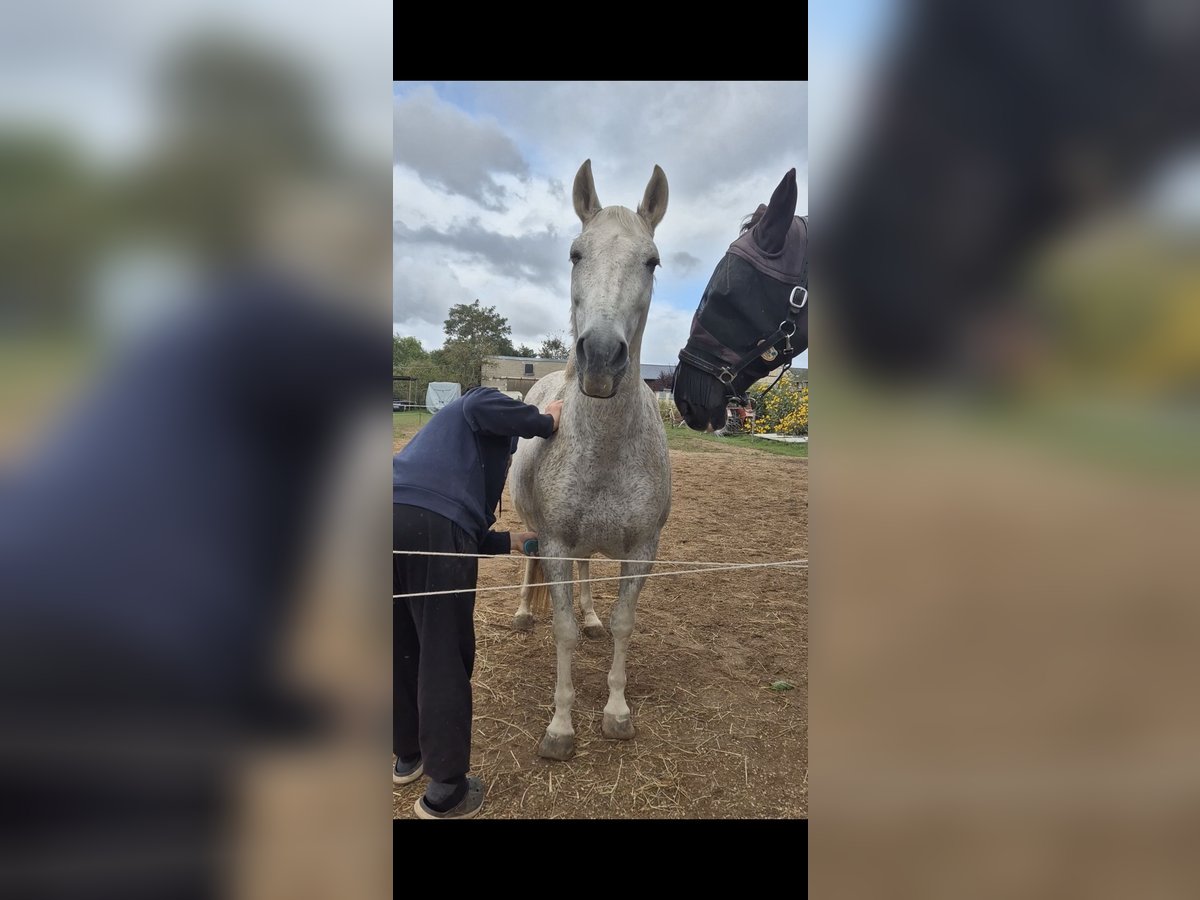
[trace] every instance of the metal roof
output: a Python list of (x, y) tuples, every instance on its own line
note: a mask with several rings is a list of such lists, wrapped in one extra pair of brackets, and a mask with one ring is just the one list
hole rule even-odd
[(565, 359), (530, 357), (499, 355), (489, 355), (484, 357), (485, 360), (489, 359), (502, 360), (512, 360), (532, 363), (537, 362), (567, 363)]
[[(641, 379), (646, 380), (653, 380), (674, 369), (676, 364), (663, 365), (642, 363), (640, 367)], [(560, 363), (565, 365), (567, 360), (557, 359), (500, 355), (488, 355), (484, 360), (501, 360), (518, 361), (526, 363)]]
[(656, 379), (664, 374), (674, 370), (675, 365), (641, 364), (641, 378), (644, 380), (652, 380)]

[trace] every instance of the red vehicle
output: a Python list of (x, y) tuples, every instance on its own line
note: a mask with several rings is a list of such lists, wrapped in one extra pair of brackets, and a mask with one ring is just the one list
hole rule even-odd
[(728, 405), (725, 425), (714, 433), (721, 436), (752, 433), (755, 417), (755, 412), (752, 402), (747, 398), (731, 398)]

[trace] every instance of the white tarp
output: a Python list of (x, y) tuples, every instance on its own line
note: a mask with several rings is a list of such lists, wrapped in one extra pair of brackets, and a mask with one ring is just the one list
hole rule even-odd
[(461, 387), (459, 383), (437, 382), (431, 382), (428, 386), (426, 400), (427, 409), (432, 413), (436, 412), (461, 396)]

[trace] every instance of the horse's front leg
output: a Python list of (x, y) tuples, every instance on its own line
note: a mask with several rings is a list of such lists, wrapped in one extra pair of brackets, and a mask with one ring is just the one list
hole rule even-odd
[(604, 627), (594, 609), (590, 578), (590, 563), (586, 561), (579, 561), (578, 565), (581, 593), (580, 607), (584, 615), (584, 621), (583, 634), (590, 640), (598, 640), (603, 638), (605, 634)]
[[(578, 630), (574, 614), (572, 585), (568, 583), (555, 583), (550, 586), (553, 611), (553, 628), (557, 654), (557, 676), (555, 694), (555, 711), (538, 751), (541, 757), (558, 760), (566, 760), (574, 754), (574, 731), (571, 718), (571, 710), (575, 696), (571, 675), (572, 655), (578, 641)], [(548, 582), (569, 582), (572, 576), (572, 563), (568, 561), (544, 559), (542, 565)], [(545, 545), (545, 555), (563, 557), (572, 555), (559, 546)]]
[[(614, 652), (612, 665), (608, 678), (610, 693), (603, 717), (602, 732), (606, 737), (623, 740), (633, 738), (636, 732), (625, 696), (626, 676), (626, 656), (635, 621), (636, 605), (645, 577), (626, 577), (620, 582), (619, 595), (610, 617), (610, 627), (613, 638)], [(652, 568), (657, 547), (651, 546), (630, 554), (633, 559), (646, 558), (646, 562), (626, 562), (621, 564), (621, 576), (645, 576)]]

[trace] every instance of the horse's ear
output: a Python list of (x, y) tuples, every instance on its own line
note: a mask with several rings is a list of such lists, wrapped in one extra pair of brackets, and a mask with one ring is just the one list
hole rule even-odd
[(590, 159), (582, 164), (576, 175), (573, 188), (573, 196), (574, 208), (582, 223), (586, 225), (602, 208), (595, 188)]
[(775, 254), (782, 250), (793, 221), (798, 197), (796, 178), (796, 171), (793, 167), (783, 178), (773, 193), (764, 215), (754, 228), (753, 235), (755, 244), (766, 253)]
[(641, 203), (639, 204), (637, 212), (648, 224), (652, 233), (664, 217), (668, 203), (668, 184), (665, 174), (659, 165), (655, 165), (653, 173), (647, 186)]

